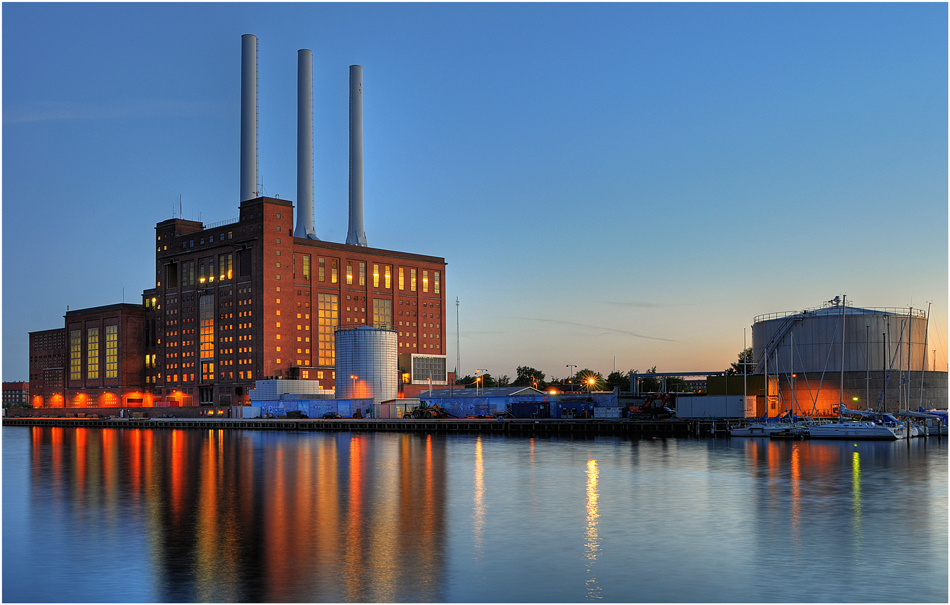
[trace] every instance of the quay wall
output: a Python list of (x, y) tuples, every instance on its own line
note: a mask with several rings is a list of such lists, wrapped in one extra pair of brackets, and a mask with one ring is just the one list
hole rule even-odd
[(710, 433), (710, 427), (715, 427), (713, 433), (728, 434), (727, 424), (705, 421), (701, 424), (679, 420), (651, 421), (588, 419), (565, 420), (559, 419), (530, 420), (510, 419), (501, 420), (463, 419), (416, 420), (412, 419), (239, 419), (230, 418), (61, 418), (39, 417), (4, 417), (2, 426), (66, 427), (150, 429), (205, 429), (272, 430), (350, 432), (376, 431), (391, 432), (480, 433), (522, 435), (540, 434), (557, 435), (610, 435), (681, 437)]

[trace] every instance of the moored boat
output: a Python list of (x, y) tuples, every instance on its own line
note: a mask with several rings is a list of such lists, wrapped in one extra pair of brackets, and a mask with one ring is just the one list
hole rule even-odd
[(835, 422), (809, 427), (809, 436), (813, 439), (837, 439), (860, 440), (893, 440), (902, 439), (907, 437), (906, 427), (903, 423), (897, 422), (878, 423), (871, 421), (863, 420), (859, 421), (845, 421)]

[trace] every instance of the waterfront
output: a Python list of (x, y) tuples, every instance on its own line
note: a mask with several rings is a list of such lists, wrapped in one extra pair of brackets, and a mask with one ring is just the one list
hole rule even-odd
[(649, 439), (371, 433), (4, 427), (3, 432), (3, 601), (274, 601), (583, 602), (757, 601), (947, 602), (947, 439), (923, 439), (886, 443), (772, 442), (760, 439)]

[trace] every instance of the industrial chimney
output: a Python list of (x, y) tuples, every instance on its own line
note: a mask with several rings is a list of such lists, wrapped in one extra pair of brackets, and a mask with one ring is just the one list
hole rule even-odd
[(315, 233), (313, 218), (313, 138), (312, 115), (312, 54), (310, 50), (300, 49), (298, 53), (297, 126), (297, 217), (294, 235), (297, 237), (317, 240)]
[(241, 147), (240, 194), (242, 202), (258, 197), (257, 185), (258, 179), (257, 134), (257, 37), (246, 33), (242, 38), (241, 106)]
[(362, 67), (358, 65), (350, 65), (350, 129), (349, 184), (349, 223), (346, 244), (350, 245), (367, 246), (363, 223), (363, 192), (362, 105)]

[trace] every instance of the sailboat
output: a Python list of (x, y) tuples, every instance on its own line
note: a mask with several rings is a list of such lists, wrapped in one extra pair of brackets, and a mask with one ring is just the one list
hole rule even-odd
[[(907, 438), (907, 427), (899, 420), (890, 414), (865, 411), (849, 410), (844, 406), (843, 399), (844, 388), (845, 320), (846, 305), (844, 294), (841, 301), (842, 307), (842, 334), (841, 381), (839, 394), (838, 421), (809, 427), (809, 437), (813, 439), (883, 440), (894, 440)], [(861, 417), (861, 420), (843, 420), (844, 415)]]
[[(843, 405), (839, 405), (839, 420), (835, 422), (813, 426), (809, 428), (809, 436), (814, 439), (898, 440), (908, 437), (906, 425), (891, 414), (846, 409)], [(863, 420), (857, 420), (847, 421), (840, 418), (845, 415), (859, 417)]]

